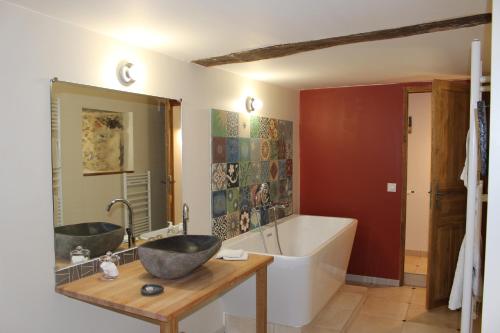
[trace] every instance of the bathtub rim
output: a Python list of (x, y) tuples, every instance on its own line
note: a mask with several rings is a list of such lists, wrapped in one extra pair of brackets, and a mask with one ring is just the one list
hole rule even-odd
[[(246, 251), (251, 254), (256, 254), (267, 255), (275, 257), (286, 258), (289, 260), (300, 260), (306, 258), (312, 257), (319, 252), (334, 238), (346, 232), (353, 223), (356, 230), (358, 222), (357, 218), (345, 217), (311, 215), (297, 214), (293, 214), (277, 220), (277, 224), (279, 225), (288, 221), (294, 218), (302, 216), (304, 217), (323, 218), (336, 218), (346, 220), (350, 220), (350, 223), (343, 228), (338, 232), (334, 234), (321, 243), (321, 246), (317, 247), (311, 252), (306, 255), (300, 256), (293, 256), (277, 254), (268, 253), (264, 252)], [(248, 231), (235, 237), (228, 239), (222, 242), (222, 248), (224, 248), (225, 242), (230, 242), (238, 240), (244, 240), (252, 236), (256, 233), (260, 233), (258, 226), (257, 228)], [(274, 222), (273, 222), (261, 227), (263, 232), (261, 233), (265, 233), (267, 229), (274, 228)]]

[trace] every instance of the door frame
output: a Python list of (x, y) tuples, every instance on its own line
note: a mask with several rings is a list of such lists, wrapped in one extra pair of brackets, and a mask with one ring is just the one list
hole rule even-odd
[[(400, 279), (399, 283), (401, 287), (404, 283), (404, 272), (405, 250), (406, 224), (407, 198), (407, 178), (408, 156), (408, 130), (409, 104), (408, 106), (409, 98), (409, 94), (414, 93), (432, 93), (432, 82), (427, 85), (417, 86), (409, 86), (404, 88), (404, 97), (403, 120), (403, 133), (402, 156), (402, 175), (401, 198), (401, 207), (400, 228), (401, 232), (400, 237)], [(428, 252), (428, 256), (432, 255)], [(432, 107), (431, 112), (432, 114)]]

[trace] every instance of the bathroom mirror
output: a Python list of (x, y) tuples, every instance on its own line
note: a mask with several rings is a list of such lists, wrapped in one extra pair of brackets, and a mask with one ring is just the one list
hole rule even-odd
[(51, 120), (54, 221), (56, 269), (97, 257), (108, 251), (117, 251), (129, 247), (126, 229), (129, 225), (129, 211), (127, 205), (120, 201), (108, 207), (113, 199), (125, 199), (131, 205), (133, 221), (131, 229), (137, 244), (167, 232), (168, 221), (177, 224), (182, 220), (181, 165), (181, 149), (182, 143), (180, 101), (100, 88), (53, 80), (51, 92)]

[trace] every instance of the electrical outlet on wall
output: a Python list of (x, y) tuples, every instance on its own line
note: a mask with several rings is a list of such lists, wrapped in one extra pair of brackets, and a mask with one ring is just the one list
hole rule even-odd
[(396, 192), (397, 186), (397, 184), (395, 183), (387, 183), (387, 192)]

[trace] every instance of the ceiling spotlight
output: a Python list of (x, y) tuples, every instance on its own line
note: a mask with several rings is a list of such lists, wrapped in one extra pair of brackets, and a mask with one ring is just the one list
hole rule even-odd
[(258, 99), (251, 96), (248, 96), (246, 99), (246, 109), (248, 112), (252, 112), (261, 109), (263, 105), (262, 101)]
[(134, 78), (133, 64), (127, 61), (123, 61), (121, 62), (120, 62), (117, 68), (117, 75), (120, 82), (122, 84), (127, 86), (133, 84), (136, 80), (135, 76)]

